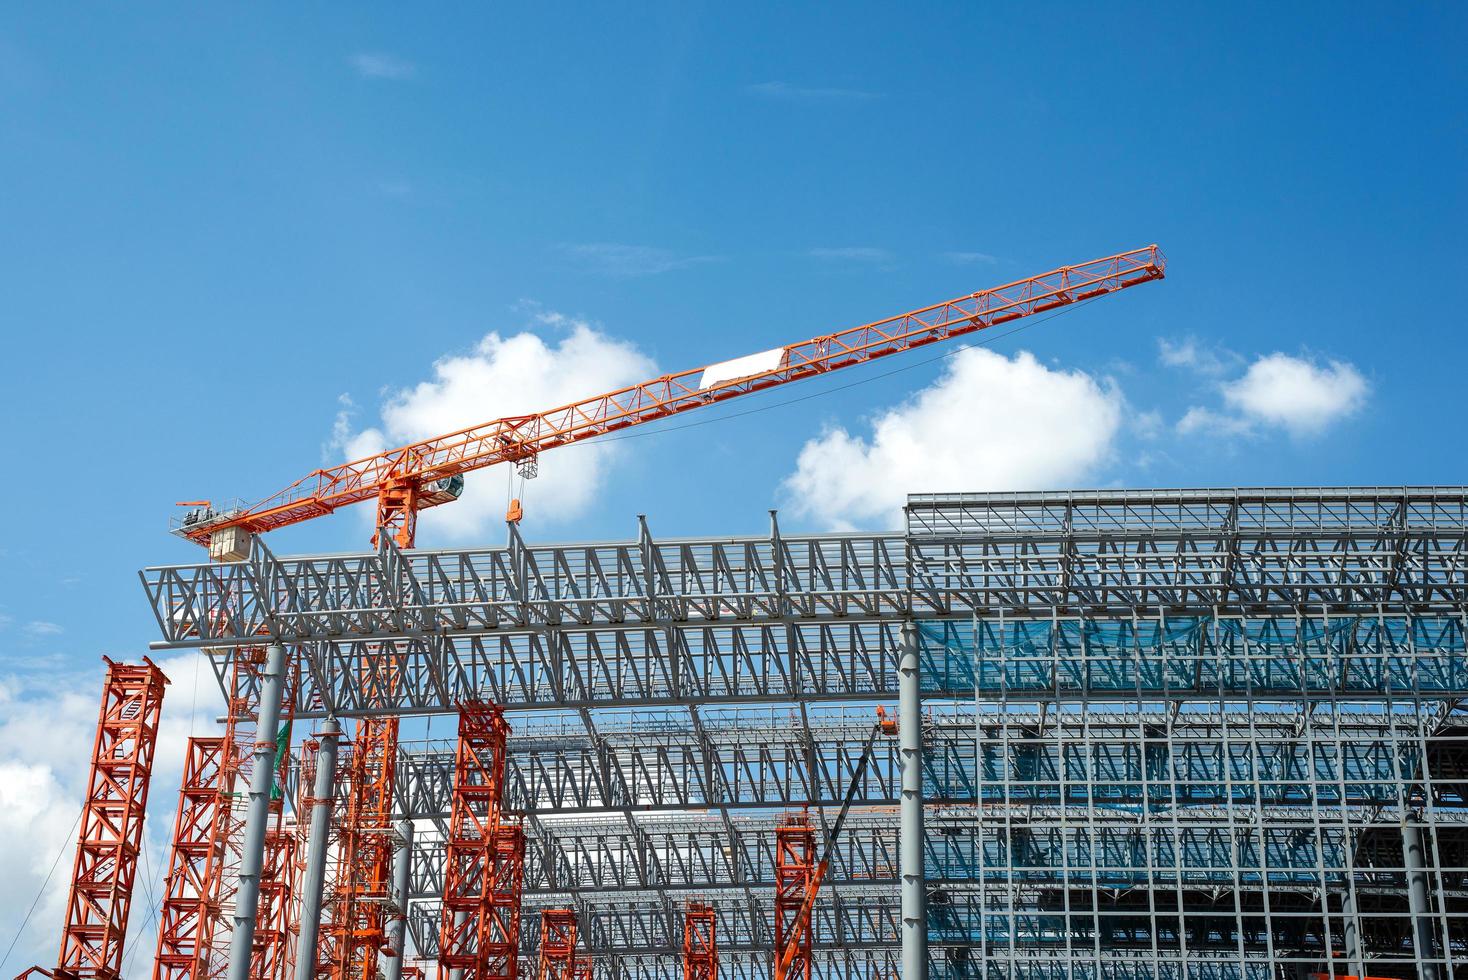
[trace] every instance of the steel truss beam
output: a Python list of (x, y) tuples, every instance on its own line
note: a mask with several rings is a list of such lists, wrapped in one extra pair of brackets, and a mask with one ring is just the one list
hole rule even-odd
[(1308, 607), (1366, 610), (1385, 604), (1420, 611), (1461, 609), (1468, 492), (1409, 488), (1400, 490), (1182, 491), (915, 496), (908, 507), (909, 534), (861, 534), (655, 541), (648, 533), (633, 542), (561, 546), (527, 546), (516, 535), (505, 549), (399, 552), (388, 542), (376, 553), (279, 559), (259, 545), (249, 561), (147, 568), (140, 575), (164, 638), (162, 646), (225, 647), (260, 643), (259, 630), (290, 643), (378, 640), (558, 627), (871, 619), (987, 608), (1042, 615), (1057, 607), (1129, 616), (1141, 609), (1239, 609), (1258, 615), (1289, 615)]
[[(736, 833), (732, 843), (718, 814), (638, 815), (630, 828), (622, 818), (541, 818), (526, 844), (525, 887), (527, 894), (556, 894), (567, 892), (586, 895), (638, 888), (703, 893), (740, 891), (747, 886), (772, 886), (774, 881), (774, 846), (769, 817), (736, 817), (731, 821)], [(889, 813), (854, 813), (833, 856), (827, 881), (836, 886), (846, 883), (868, 886), (875, 882), (895, 883), (895, 844), (890, 835), (895, 824)], [(416, 898), (437, 897), (443, 882), (445, 851), (442, 835), (428, 830), (415, 836), (411, 894)]]
[[(277, 559), (260, 545), (249, 561), (146, 569), (140, 574), (164, 637), (155, 647), (211, 647), (221, 662), (265, 632), (295, 645), (304, 665), (297, 715), (444, 712), (464, 697), (480, 695), (508, 708), (886, 697), (895, 695), (896, 618), (904, 616), (1056, 621), (1114, 618), (1164, 621), (1179, 616), (1263, 619), (1373, 614), (1409, 622), (1461, 617), (1466, 599), (1463, 491), (1294, 491), (1179, 492), (915, 498), (909, 511), (910, 533), (708, 540), (530, 547), (515, 539), (507, 549), (399, 552), (387, 541), (376, 554)], [(375, 669), (403, 681), (390, 685), (360, 669), (364, 655)]]
[[(593, 736), (574, 717), (559, 726), (523, 724), (509, 740), (506, 805), (509, 810), (547, 814), (677, 811), (702, 807), (759, 808), (805, 804), (839, 804), (854, 773), (872, 722), (870, 709), (826, 712), (803, 724), (797, 711), (748, 709), (705, 718), (703, 741), (686, 738), (692, 726), (686, 712), (661, 716), (651, 711), (598, 717)], [(397, 781), (400, 811), (413, 818), (441, 818), (451, 790), (454, 751), (450, 742), (421, 742), (404, 745)], [(858, 784), (857, 804), (886, 804), (896, 799), (896, 749), (884, 742)]]
[[(1312, 756), (1318, 768), (1341, 767), (1339, 791), (1353, 804), (1393, 804), (1392, 739), (1423, 735), (1418, 717), (1362, 708), (1315, 721), (1316, 732), (1306, 736), (1307, 714), (1291, 705), (1256, 705), (1253, 715), (1231, 711), (1091, 710), (1083, 716), (1010, 711), (1002, 717), (975, 713), (970, 706), (934, 709), (925, 752), (925, 794), (930, 803), (974, 802), (980, 782), (976, 735), (982, 736), (984, 773), (1003, 769), (1001, 728), (1008, 737), (1009, 766), (1023, 753), (1035, 784), (1027, 803), (1059, 801), (1058, 739), (1084, 740), (1091, 749), (1083, 760), (1068, 752), (1069, 801), (1082, 801), (1086, 786), (1074, 773), (1085, 766), (1108, 783), (1112, 802), (1140, 802), (1128, 788), (1143, 767), (1175, 759), (1180, 780), (1149, 791), (1193, 806), (1218, 802), (1224, 780), (1223, 742), (1236, 780), (1235, 799), (1254, 785), (1241, 774), (1271, 768), (1279, 774), (1259, 785), (1267, 802), (1302, 800)], [(728, 712), (702, 742), (687, 739), (688, 724), (663, 725), (655, 716), (604, 721), (596, 739), (576, 730), (573, 720), (558, 734), (529, 732), (509, 739), (506, 798), (510, 811), (563, 815), (612, 813), (678, 813), (699, 808), (757, 809), (837, 806), (870, 725), (864, 712), (814, 714), (806, 727), (788, 710)], [(454, 761), (452, 742), (417, 742), (405, 746), (396, 781), (399, 810), (410, 818), (442, 821), (447, 815)], [(884, 740), (858, 786), (857, 806), (896, 805), (896, 749)], [(1468, 790), (1468, 733), (1435, 733), (1433, 751), (1446, 760), (1451, 753), (1463, 777), (1435, 787), (1458, 798)], [(1334, 777), (1320, 799), (1331, 803)], [(807, 740), (814, 745), (814, 768)]]
[[(586, 896), (578, 903), (578, 942), (596, 961), (628, 954), (668, 956), (676, 963), (682, 949), (684, 900), (690, 895), (627, 890), (622, 893)], [(816, 948), (835, 948), (837, 944), (872, 948), (890, 945), (897, 939), (897, 908), (895, 888), (881, 886), (853, 887), (820, 899), (812, 916)], [(762, 920), (755, 922), (742, 901), (716, 904), (721, 955), (726, 951), (769, 952), (768, 942), (762, 938), (773, 930), (773, 889), (760, 889)], [(539, 949), (539, 916), (544, 909), (570, 907), (567, 893), (549, 893), (524, 896), (524, 923), (537, 925), (521, 929), (522, 959)], [(438, 902), (414, 903), (408, 925), (421, 956), (437, 956)]]

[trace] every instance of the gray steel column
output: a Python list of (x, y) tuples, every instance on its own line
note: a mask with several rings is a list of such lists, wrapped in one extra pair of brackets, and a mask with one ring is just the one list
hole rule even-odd
[(331, 814), (335, 792), (335, 775), (341, 726), (334, 717), (327, 717), (321, 727), (313, 788), (306, 858), (302, 883), (298, 948), (294, 971), (294, 980), (312, 980), (316, 972), (318, 940), (323, 898)]
[(248, 980), (254, 939), (265, 837), (269, 818), (269, 803), (275, 776), (276, 743), (281, 707), (284, 673), (284, 648), (277, 643), (268, 646), (261, 682), (253, 760), (245, 812), (245, 821), (229, 955), (228, 980)]
[(1429, 961), (1438, 955), (1436, 951), (1436, 935), (1430, 901), (1424, 849), (1421, 830), (1412, 820), (1421, 818), (1409, 812), (1402, 826), (1402, 841), (1415, 948), (1421, 976), (1427, 980), (1436, 980), (1441, 974), (1439, 965)]
[(916, 627), (910, 621), (903, 624), (899, 668), (899, 755), (901, 771), (900, 792), (900, 841), (902, 980), (926, 980), (928, 973), (926, 899), (922, 786), (922, 722), (920, 706), (919, 658)]
[[(1342, 941), (1344, 954), (1351, 976), (1362, 977), (1366, 975), (1361, 951), (1359, 921), (1354, 897), (1354, 890), (1348, 882), (1342, 901), (1343, 937)], [(1352, 873), (1348, 869), (1347, 876)]]
[(383, 980), (401, 980), (405, 950), (405, 939), (407, 920), (413, 834), (413, 823), (404, 819), (396, 825), (397, 837), (393, 868), (393, 886), (391, 900), (396, 909), (385, 926), (385, 941), (392, 954), (385, 953), (381, 960)]

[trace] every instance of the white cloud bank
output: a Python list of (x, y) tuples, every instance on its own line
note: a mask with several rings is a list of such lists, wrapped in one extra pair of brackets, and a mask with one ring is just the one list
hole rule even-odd
[[(469, 353), (447, 356), (434, 363), (432, 379), (387, 394), (381, 407), (379, 425), (353, 432), (349, 414), (339, 417), (334, 442), (353, 460), (382, 450), (503, 417), (540, 411), (650, 378), (658, 372), (655, 363), (631, 344), (610, 337), (586, 322), (547, 312), (536, 317), (539, 326), (566, 330), (558, 342), (549, 342), (529, 329), (509, 336), (490, 331)], [(594, 441), (545, 454), (539, 461), (539, 476), (527, 485), (527, 523), (554, 523), (578, 516), (595, 500), (619, 447)], [(456, 540), (481, 537), (503, 527), (507, 493), (506, 467), (498, 466), (468, 474), (464, 494), (458, 501), (422, 512), (419, 537)]]
[(417, 67), (409, 61), (388, 53), (380, 52), (359, 52), (349, 58), (349, 63), (362, 78), (380, 80), (405, 81), (415, 77)]
[(1335, 422), (1355, 414), (1365, 403), (1369, 390), (1368, 382), (1354, 366), (1346, 362), (1332, 361), (1322, 366), (1311, 359), (1298, 358), (1277, 352), (1256, 359), (1242, 377), (1222, 386), (1225, 403), (1247, 418), (1286, 429), (1295, 435), (1310, 435), (1320, 432)]
[(1045, 489), (1073, 483), (1091, 476), (1110, 456), (1123, 422), (1126, 401), (1114, 383), (1081, 372), (1050, 369), (1026, 351), (1011, 358), (977, 347), (955, 355), (939, 381), (874, 419), (870, 436), (854, 435), (837, 426), (805, 444), (784, 487), (794, 511), (832, 529), (843, 530), (876, 521), (895, 526), (909, 492)]
[[(1184, 436), (1202, 434), (1225, 437), (1242, 437), (1256, 434), (1261, 429), (1281, 429), (1298, 438), (1313, 436), (1360, 411), (1370, 395), (1370, 383), (1352, 363), (1330, 359), (1323, 363), (1311, 356), (1294, 356), (1275, 352), (1257, 356), (1237, 378), (1218, 381), (1212, 387), (1222, 396), (1222, 408), (1191, 405), (1175, 427)], [(1245, 359), (1223, 348), (1205, 348), (1192, 339), (1176, 342), (1159, 339), (1159, 361), (1166, 366), (1182, 368), (1213, 378), (1233, 372)]]

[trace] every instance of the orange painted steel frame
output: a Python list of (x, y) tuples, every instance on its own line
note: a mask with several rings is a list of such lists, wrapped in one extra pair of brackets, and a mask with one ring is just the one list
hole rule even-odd
[(518, 980), (520, 907), (525, 845), (523, 828), (504, 819), (502, 810), (505, 778), (506, 742), (510, 729), (500, 707), (473, 702), (461, 705), (449, 834), (446, 844), (445, 875), (441, 913), (438, 976), (443, 980), (455, 974), (465, 980)]
[(810, 980), (812, 967), (811, 955), (813, 935), (811, 912), (806, 906), (808, 892), (819, 884), (816, 878), (816, 833), (807, 813), (785, 815), (776, 829), (775, 935), (773, 972), (774, 980)]
[(540, 952), (537, 980), (574, 980), (575, 952), (577, 941), (577, 921), (575, 909), (543, 909), (541, 917)]
[(348, 774), (347, 801), (339, 823), (335, 894), (331, 902), (329, 922), (323, 930), (330, 948), (329, 975), (335, 980), (376, 977), (379, 954), (385, 943), (385, 899), (391, 871), (392, 837), (389, 831), (392, 817), (394, 768), (397, 752), (398, 719), (394, 718), (368, 720), (359, 724)]
[(142, 665), (120, 664), (104, 657), (108, 665), (67, 906), (67, 917), (54, 976), (117, 980), (120, 972), (144, 821), (159, 720), (167, 677), (147, 658)]
[[(260, 667), (252, 650), (236, 660), (224, 738), (193, 738), (189, 739), (160, 917), (152, 980), (211, 980), (222, 975), (228, 964), (219, 930), (235, 886), (230, 874), (236, 870), (243, 824), (234, 805), (235, 789), (243, 780), (242, 763), (256, 734), (249, 720), (255, 709), (247, 693), (257, 688), (250, 675)], [(270, 808), (273, 827), (268, 831), (261, 876), (261, 901), (251, 965), (252, 980), (284, 980), (292, 965), (294, 931), (290, 927), (295, 912), (292, 904), (296, 872), (297, 835), (283, 824), (283, 799), (274, 799)], [(288, 752), (278, 759), (277, 785), (284, 786), (289, 768)]]
[(715, 909), (710, 905), (698, 902), (689, 902), (686, 907), (683, 946), (684, 980), (718, 980), (717, 925)]
[(181, 528), (182, 535), (204, 545), (216, 531), (233, 526), (260, 533), (311, 519), (352, 504), (378, 500), (379, 526), (392, 533), (400, 547), (412, 546), (416, 510), (442, 501), (421, 496), (427, 483), (497, 464), (529, 459), (546, 450), (930, 344), (1163, 278), (1166, 261), (1154, 245), (1056, 270), (854, 328), (816, 337), (785, 347), (774, 368), (701, 386), (702, 368), (664, 376), (536, 414), (507, 417), (314, 472), (246, 510)]
[(223, 958), (214, 960), (214, 932), (220, 918), (217, 900), (224, 857), (225, 826), (228, 822), (232, 787), (222, 782), (226, 769), (225, 756), (233, 747), (224, 737), (194, 738), (188, 741), (168, 872), (165, 880), (153, 980), (181, 980), (210, 977), (224, 970)]
[(593, 980), (594, 974), (594, 960), (589, 956), (580, 956), (575, 958), (573, 969), (573, 980)]

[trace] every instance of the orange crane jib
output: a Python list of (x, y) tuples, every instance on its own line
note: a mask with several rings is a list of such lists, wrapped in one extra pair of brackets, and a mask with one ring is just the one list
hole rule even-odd
[(221, 529), (238, 527), (254, 534), (296, 524), (354, 504), (376, 499), (386, 508), (420, 510), (455, 498), (458, 492), (441, 492), (442, 483), (471, 471), (499, 464), (531, 459), (544, 451), (952, 338), (1164, 278), (1165, 260), (1157, 245), (1151, 245), (1031, 277), (849, 329), (715, 365), (663, 376), (536, 414), (502, 418), (314, 472), (281, 491), (243, 510), (193, 516), (177, 532), (202, 545)]

